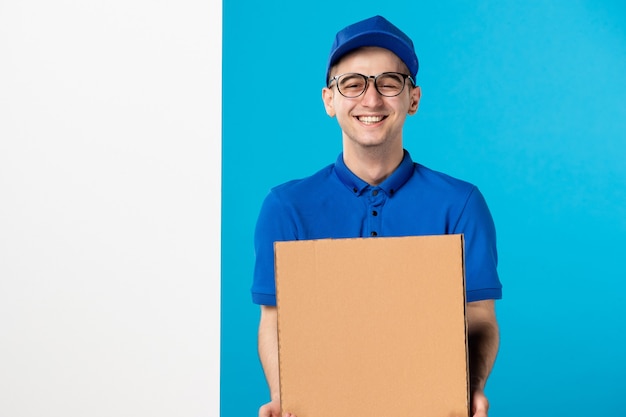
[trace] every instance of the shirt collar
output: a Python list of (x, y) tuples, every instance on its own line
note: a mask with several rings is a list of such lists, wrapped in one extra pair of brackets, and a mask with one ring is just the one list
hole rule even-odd
[[(388, 196), (392, 196), (406, 183), (413, 173), (414, 165), (411, 157), (408, 151), (404, 149), (404, 156), (400, 164), (385, 181), (384, 181), (377, 187), (384, 191)], [(363, 191), (367, 189), (370, 185), (355, 175), (345, 164), (343, 157), (343, 153), (340, 153), (335, 164), (335, 171), (338, 177), (344, 185), (350, 189), (355, 195), (361, 195)]]

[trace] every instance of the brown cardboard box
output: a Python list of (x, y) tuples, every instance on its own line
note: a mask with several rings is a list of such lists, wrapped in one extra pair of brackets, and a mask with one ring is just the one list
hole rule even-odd
[(468, 362), (465, 311), (465, 291), (462, 235), (412, 237), (335, 239), (282, 242), (275, 243), (279, 346), (280, 387), (282, 408), (301, 417), (380, 417), (397, 416), (438, 417), (469, 416)]

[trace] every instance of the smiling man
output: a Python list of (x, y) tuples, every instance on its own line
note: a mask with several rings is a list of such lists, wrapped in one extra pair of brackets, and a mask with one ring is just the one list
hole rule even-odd
[[(276, 299), (275, 294), (273, 243), (277, 241), (332, 238), (464, 234), (468, 334), (472, 413), (474, 417), (486, 417), (489, 405), (483, 391), (498, 351), (499, 334), (495, 311), (495, 300), (501, 298), (502, 288), (497, 272), (497, 255), (494, 223), (485, 200), (476, 186), (433, 170), (413, 161), (403, 144), (403, 127), (407, 117), (417, 112), (422, 90), (416, 83), (418, 61), (411, 39), (383, 17), (376, 16), (348, 26), (337, 33), (330, 52), (322, 98), (327, 115), (336, 118), (342, 132), (342, 152), (334, 163), (307, 178), (291, 181), (273, 188), (264, 201), (257, 223), (255, 235), (256, 260), (252, 290), (252, 301), (261, 306), (258, 348), (271, 396), (270, 402), (260, 407), (259, 417), (279, 417), (280, 413)], [(332, 403), (327, 407), (332, 415)]]

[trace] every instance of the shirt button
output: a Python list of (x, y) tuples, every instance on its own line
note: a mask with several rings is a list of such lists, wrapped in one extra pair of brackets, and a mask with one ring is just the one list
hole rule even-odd
[(378, 190), (373, 190), (372, 193), (373, 196), (377, 196), (378, 194)]
[(355, 187), (353, 189), (354, 194), (355, 193), (359, 190)]
[(371, 234), (371, 236), (377, 236), (378, 235), (376, 231), (372, 231)]
[(378, 214), (379, 213), (375, 210), (373, 210), (372, 213), (373, 216), (377, 216)]

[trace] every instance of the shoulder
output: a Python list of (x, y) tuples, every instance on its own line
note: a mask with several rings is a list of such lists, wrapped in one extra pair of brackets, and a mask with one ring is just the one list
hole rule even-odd
[[(316, 212), (314, 207), (320, 207), (321, 201), (331, 194), (334, 187), (328, 185), (333, 181), (333, 165), (328, 165), (312, 175), (304, 178), (291, 180), (272, 187), (262, 203), (257, 222), (256, 235), (260, 237), (270, 237), (269, 241), (284, 240), (294, 240), (297, 236), (298, 220), (303, 212)], [(325, 196), (319, 196), (323, 191)]]
[(299, 179), (295, 179), (282, 183), (271, 188), (270, 194), (282, 198), (296, 198), (308, 195), (314, 190), (326, 186), (333, 176), (334, 164), (329, 164), (312, 175)]
[(414, 170), (413, 179), (420, 187), (424, 187), (430, 192), (434, 192), (438, 194), (461, 196), (462, 195), (468, 196), (478, 189), (475, 185), (469, 182), (439, 171), (434, 170), (418, 163), (414, 163)]

